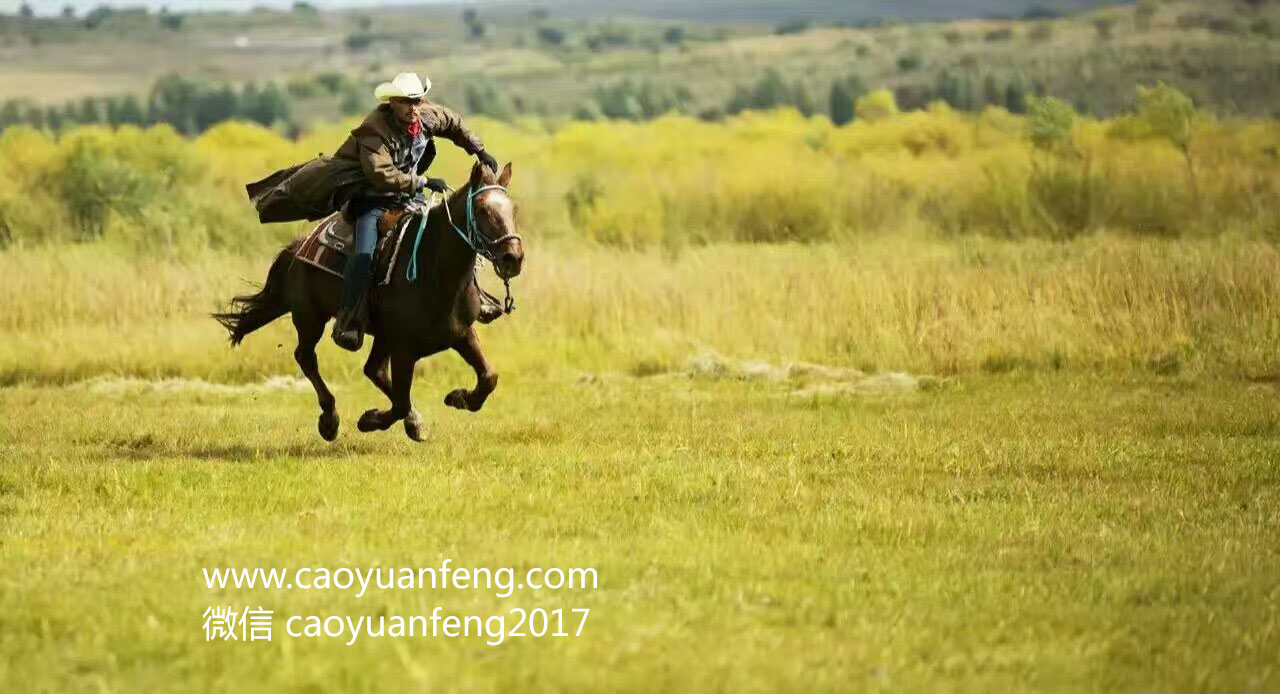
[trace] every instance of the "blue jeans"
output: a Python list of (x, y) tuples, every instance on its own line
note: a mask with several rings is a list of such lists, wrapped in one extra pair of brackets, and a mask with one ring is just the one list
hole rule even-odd
[(363, 211), (357, 219), (354, 230), (353, 247), (348, 256), (344, 271), (342, 299), (341, 307), (346, 308), (354, 307), (368, 289), (371, 279), (373, 255), (377, 239), (377, 223), (381, 216), (386, 212), (385, 208), (376, 207)]

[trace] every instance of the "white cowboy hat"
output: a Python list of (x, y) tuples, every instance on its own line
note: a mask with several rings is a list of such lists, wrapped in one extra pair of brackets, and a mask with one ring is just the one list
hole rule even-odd
[(423, 97), (431, 87), (430, 79), (423, 80), (415, 73), (399, 73), (391, 81), (382, 83), (377, 86), (374, 93), (375, 97), (381, 102), (386, 102), (393, 98), (404, 98), (415, 99)]

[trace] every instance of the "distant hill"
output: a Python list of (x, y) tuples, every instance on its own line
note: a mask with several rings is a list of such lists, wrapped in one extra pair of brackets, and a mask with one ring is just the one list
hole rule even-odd
[[(558, 12), (584, 17), (615, 15), (680, 20), (761, 22), (777, 22), (794, 19), (822, 22), (864, 22), (877, 19), (910, 21), (970, 18), (1019, 18), (1050, 13), (1071, 13), (1124, 2), (1101, 0), (553, 0), (509, 2), (505, 0), (311, 0), (308, 4), (323, 9), (337, 9), (420, 6), (435, 8), (469, 6), (484, 9), (543, 7)], [(263, 7), (287, 9), (295, 3), (290, 0), (26, 0), (40, 16), (55, 16), (68, 6), (82, 14), (101, 6), (120, 8), (145, 6), (156, 12), (163, 7), (175, 12), (246, 11)], [(22, 0), (0, 0), (0, 14), (14, 14), (22, 4)]]
[[(1163, 81), (1185, 92), (1200, 106), (1221, 114), (1280, 114), (1280, 0), (1142, 0), (1058, 17), (1056, 13), (1094, 4), (1091, 0), (868, 0), (848, 3), (831, 0), (729, 0), (625, 2), (621, 0), (526, 0), (317, 12), (312, 6), (244, 13), (109, 11), (67, 18), (0, 16), (0, 124), (25, 123), (56, 128), (83, 122), (131, 123), (164, 120), (189, 133), (228, 118), (248, 118), (290, 129), (367, 110), (374, 84), (403, 69), (425, 72), (435, 81), (434, 98), (467, 112), (507, 119), (525, 115), (559, 118), (649, 118), (673, 111), (714, 120), (747, 109), (788, 106), (846, 121), (857, 97), (877, 88), (890, 89), (903, 109), (917, 109), (939, 100), (965, 111), (1000, 106), (1019, 113), (1033, 94), (1059, 96), (1084, 113), (1112, 116), (1132, 106), (1137, 87)], [(905, 22), (939, 14), (1018, 15), (1014, 20), (985, 17)]]
[(972, 18), (1022, 18), (1069, 14), (1101, 7), (1129, 3), (1104, 0), (700, 0), (693, 2), (686, 0), (552, 0), (542, 3), (493, 3), (497, 5), (542, 5), (558, 12), (587, 17), (616, 14), (663, 19), (702, 21), (779, 22), (796, 19), (827, 23), (864, 23), (875, 20), (921, 21)]

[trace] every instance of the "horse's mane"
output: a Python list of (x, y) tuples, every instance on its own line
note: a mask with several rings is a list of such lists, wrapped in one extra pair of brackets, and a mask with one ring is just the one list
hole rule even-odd
[(452, 190), (444, 196), (444, 200), (445, 204), (451, 203), (455, 197), (468, 193), (473, 189), (476, 177), (477, 168), (479, 171), (479, 186), (496, 185), (498, 176), (478, 162), (476, 162), (468, 176), (466, 183), (456, 189)]
[(449, 206), (453, 204), (457, 199), (465, 199), (472, 189), (477, 167), (481, 167), (479, 186), (492, 185), (497, 184), (497, 177), (490, 171), (484, 168), (482, 164), (476, 162), (465, 183), (455, 189), (450, 190), (438, 198), (436, 204), (430, 205), (421, 212), (415, 213), (419, 215), (426, 214), (431, 222), (439, 218), (447, 219), (449, 224), (459, 224), (460, 222), (452, 218)]

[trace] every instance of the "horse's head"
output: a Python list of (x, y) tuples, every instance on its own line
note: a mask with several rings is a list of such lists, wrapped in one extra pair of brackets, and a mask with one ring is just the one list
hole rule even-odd
[(520, 274), (524, 257), (521, 237), (517, 231), (515, 217), (515, 204), (506, 190), (513, 170), (509, 162), (497, 176), (483, 164), (476, 163), (472, 169), (468, 194), (473, 196), (472, 204), (476, 230), (482, 242), (486, 244), (489, 256), (500, 278), (509, 279)]

